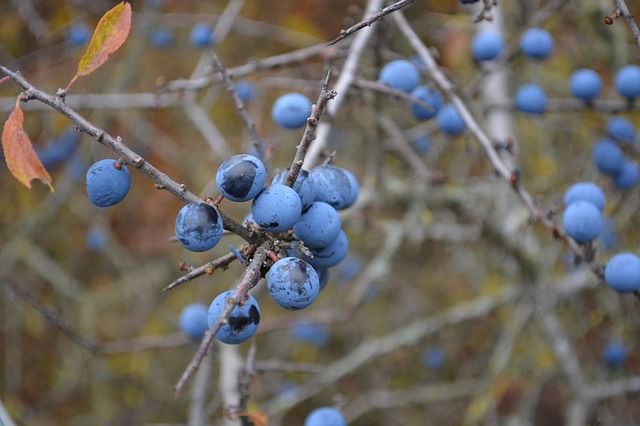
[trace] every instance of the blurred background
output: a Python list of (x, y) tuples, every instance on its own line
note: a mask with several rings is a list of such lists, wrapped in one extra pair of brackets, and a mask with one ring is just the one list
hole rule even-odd
[[(262, 321), (256, 337), (235, 348), (216, 345), (195, 380), (178, 399), (172, 389), (197, 348), (179, 329), (179, 314), (188, 303), (209, 303), (217, 294), (234, 286), (244, 269), (238, 262), (165, 293), (162, 289), (184, 273), (185, 267), (203, 265), (242, 243), (237, 236), (228, 236), (209, 253), (190, 253), (171, 240), (181, 202), (132, 169), (132, 189), (122, 204), (98, 210), (87, 199), (83, 181), (89, 164), (115, 155), (71, 127), (67, 119), (40, 103), (24, 103), (25, 128), (54, 182), (55, 192), (36, 182), (31, 191), (18, 184), (4, 167), (0, 168), (0, 399), (16, 425), (142, 425), (223, 424), (225, 369), (236, 371), (249, 390), (245, 411), (269, 415), (269, 424), (301, 425), (312, 408), (337, 404), (352, 425), (565, 424), (631, 425), (640, 422), (640, 358), (638, 298), (610, 291), (542, 226), (529, 223), (529, 215), (507, 184), (497, 179), (473, 136), (446, 137), (433, 122), (414, 119), (404, 100), (371, 87), (384, 63), (416, 54), (389, 16), (378, 24), (360, 58), (356, 78), (335, 118), (325, 154), (335, 151), (335, 163), (354, 172), (362, 188), (359, 203), (344, 212), (343, 223), (350, 240), (349, 256), (330, 272), (329, 284), (312, 307), (296, 312), (283, 311), (258, 287), (253, 293), (261, 303)], [(280, 129), (270, 118), (271, 105), (278, 96), (295, 90), (315, 100), (328, 64), (338, 78), (354, 36), (330, 48), (322, 45), (362, 18), (366, 1), (325, 0), (212, 2), (148, 0), (133, 2), (133, 22), (128, 41), (100, 70), (75, 82), (67, 102), (197, 195), (217, 196), (213, 178), (220, 162), (252, 148), (232, 100), (222, 85), (216, 83), (197, 90), (166, 94), (167, 82), (201, 75), (206, 49), (214, 50), (245, 93), (248, 110), (270, 148), (271, 172), (289, 165), (303, 131)], [(615, 9), (613, 1), (502, 0), (491, 11), (493, 21), (474, 24), (479, 5), (464, 6), (457, 0), (420, 0), (403, 12), (483, 126), (504, 146), (514, 147), (510, 160), (521, 170), (522, 181), (550, 217), (561, 211), (563, 192), (574, 182), (591, 180), (607, 192), (607, 228), (597, 245), (597, 260), (603, 263), (615, 253), (638, 249), (638, 188), (621, 191), (591, 164), (591, 146), (604, 135), (612, 112), (586, 108), (570, 99), (568, 80), (575, 68), (588, 67), (598, 71), (605, 85), (601, 96), (636, 126), (640, 121), (635, 106), (628, 109), (612, 85), (616, 70), (638, 60), (640, 52), (622, 18), (607, 27), (601, 20)], [(0, 64), (21, 72), (30, 82), (51, 94), (68, 82), (99, 18), (117, 2), (97, 0), (5, 0), (0, 3)], [(501, 31), (513, 55), (496, 66), (481, 66), (470, 56), (470, 41), (479, 27)], [(529, 26), (545, 27), (555, 38), (555, 50), (549, 60), (533, 62), (516, 53), (520, 34)], [(513, 111), (511, 99), (518, 85), (531, 82), (541, 85), (550, 101), (545, 115), (528, 115)], [(20, 90), (9, 81), (0, 85), (0, 110), (6, 119)], [(277, 68), (259, 60), (313, 46), (313, 50)], [(192, 28), (203, 23), (213, 27), (213, 47), (193, 41)], [(224, 203), (221, 210), (239, 222), (250, 211), (250, 203)], [(250, 346), (255, 348), (252, 376), (244, 369)], [(633, 13), (640, 17), (640, 5), (629, 1)], [(635, 145), (625, 153), (637, 160)], [(424, 174), (439, 176), (429, 183)]]

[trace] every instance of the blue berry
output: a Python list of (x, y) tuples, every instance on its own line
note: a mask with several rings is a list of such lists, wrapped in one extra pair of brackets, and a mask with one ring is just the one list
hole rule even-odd
[(604, 271), (605, 281), (610, 287), (619, 292), (624, 293), (638, 291), (640, 288), (640, 257), (632, 253), (624, 252), (616, 255), (608, 261)]
[(606, 200), (605, 194), (600, 187), (591, 182), (580, 182), (571, 186), (564, 194), (564, 205), (567, 207), (574, 202), (579, 201), (587, 201), (596, 206), (601, 211), (604, 209)]
[(246, 154), (238, 154), (228, 159), (221, 164), (216, 173), (216, 185), (218, 189), (227, 199), (238, 202), (246, 201), (255, 198), (262, 189), (266, 179), (266, 170), (264, 165), (261, 160), (254, 156)]
[(538, 28), (531, 28), (524, 32), (521, 39), (520, 46), (521, 51), (527, 56), (534, 59), (543, 60), (550, 56), (554, 47), (554, 41), (551, 35), (545, 30)]
[[(215, 336), (220, 341), (227, 344), (238, 344), (247, 340), (254, 335), (258, 327), (260, 320), (260, 312), (258, 302), (252, 295), (248, 295), (248, 299), (240, 306), (235, 306), (231, 312), (227, 323), (221, 326)], [(234, 293), (231, 289), (218, 295), (209, 306), (207, 320), (209, 329), (221, 318), (228, 305), (228, 300), (234, 298)]]
[(316, 191), (315, 200), (326, 202), (338, 210), (344, 209), (350, 206), (353, 201), (353, 190), (354, 184), (350, 177), (343, 168), (331, 165), (321, 165), (311, 170), (309, 176)]
[(489, 61), (498, 57), (503, 51), (505, 46), (503, 38), (498, 32), (490, 31), (483, 31), (476, 34), (472, 41), (472, 45), (471, 48), (474, 59), (481, 61)]
[(602, 358), (606, 365), (611, 369), (617, 369), (623, 366), (627, 356), (626, 350), (624, 346), (621, 342), (610, 342), (605, 348), (602, 354)]
[(209, 25), (205, 23), (197, 23), (192, 29), (190, 33), (190, 43), (194, 46), (200, 48), (205, 48), (213, 45), (215, 41), (213, 34), (213, 28)]
[(267, 285), (271, 296), (277, 304), (284, 308), (293, 310), (298, 309), (302, 309), (312, 304), (317, 297), (320, 290), (319, 285), (319, 279), (316, 270), (309, 264), (303, 260), (295, 257), (286, 257), (275, 262), (266, 274)]
[(633, 99), (640, 96), (640, 66), (634, 65), (627, 65), (619, 70), (616, 74), (615, 79), (615, 85), (618, 92), (623, 96), (630, 99)]
[(411, 96), (424, 102), (431, 107), (429, 108), (416, 103), (409, 103), (409, 107), (415, 118), (422, 120), (427, 120), (435, 116), (443, 103), (443, 99), (439, 91), (426, 86), (418, 86), (411, 92)]
[(586, 201), (575, 201), (568, 206), (565, 211), (563, 217), (563, 226), (568, 235), (579, 243), (585, 243), (595, 240), (600, 234), (603, 225), (603, 221), (601, 213), (596, 206)]
[(131, 184), (131, 179), (127, 168), (118, 161), (110, 159), (105, 159), (97, 162), (92, 165), (87, 172), (86, 177), (86, 188), (89, 199), (95, 205), (99, 207), (106, 207), (114, 205), (121, 201), (128, 194)]
[(624, 190), (628, 190), (633, 188), (639, 183), (640, 179), (640, 170), (638, 165), (635, 161), (629, 160), (624, 160), (622, 167), (614, 176), (614, 184), (617, 189)]
[(329, 340), (329, 331), (326, 326), (320, 324), (316, 324), (304, 321), (300, 321), (293, 324), (289, 332), (291, 339), (298, 342), (305, 343), (315, 346), (321, 347), (327, 344)]
[(185, 248), (191, 251), (198, 252), (206, 251), (214, 247), (220, 240), (223, 234), (223, 224), (222, 219), (218, 211), (212, 206), (202, 203), (189, 203), (181, 208), (176, 218), (175, 231), (177, 238)]
[(86, 239), (86, 244), (88, 249), (94, 252), (99, 252), (103, 250), (106, 246), (108, 238), (106, 233), (102, 227), (96, 226), (92, 226), (87, 234)]
[(341, 413), (336, 409), (332, 407), (320, 407), (312, 411), (308, 416), (305, 421), (304, 426), (347, 426), (347, 422)]
[(439, 347), (435, 347), (426, 351), (423, 355), (422, 360), (424, 365), (430, 369), (434, 370), (440, 368), (444, 362), (445, 358), (445, 354), (443, 350)]
[(250, 102), (254, 98), (256, 90), (254, 85), (250, 82), (246, 81), (239, 81), (235, 86), (236, 92), (244, 104)]
[(207, 318), (208, 314), (208, 309), (204, 304), (194, 303), (186, 306), (182, 311), (180, 315), (179, 322), (181, 331), (190, 339), (197, 341), (201, 340), (208, 328), (208, 322)]
[(321, 248), (325, 247), (335, 240), (341, 230), (341, 220), (336, 210), (329, 204), (322, 202), (314, 202), (295, 225), (294, 230), (295, 235), (309, 248)]
[(360, 188), (358, 181), (354, 174), (347, 169), (343, 169), (349, 180), (351, 190), (349, 199), (346, 204), (344, 208), (347, 208), (353, 205), (357, 200), (359, 194)]
[(318, 275), (319, 281), (319, 286), (321, 292), (326, 286), (328, 284), (329, 278), (330, 273), (328, 268), (315, 268)]
[(411, 56), (408, 60), (415, 65), (418, 69), (422, 71), (426, 71), (428, 69), (426, 64), (422, 58), (421, 56), (416, 54), (416, 55)]
[(413, 148), (418, 154), (422, 155), (426, 154), (429, 150), (431, 146), (431, 141), (428, 135), (422, 135), (410, 141)]
[(307, 119), (310, 115), (312, 106), (311, 101), (305, 96), (299, 93), (289, 93), (279, 97), (274, 103), (272, 108), (271, 115), (274, 122), (280, 126), (287, 129), (297, 129), (305, 126)]
[[(293, 188), (298, 194), (300, 197), (303, 211), (307, 210), (315, 200), (316, 193), (315, 188), (312, 182), (309, 178), (309, 172), (305, 170), (300, 170), (300, 172), (294, 183)], [(285, 184), (288, 173), (288, 168), (277, 173), (272, 180), (272, 184)]]
[(603, 223), (603, 228), (599, 238), (600, 242), (604, 248), (608, 249), (612, 249), (616, 247), (618, 242), (617, 241), (617, 237), (614, 224), (611, 220), (605, 219)]
[(614, 117), (609, 120), (607, 126), (607, 131), (610, 137), (611, 137), (617, 141), (622, 142), (633, 144), (635, 140), (635, 130), (634, 126), (630, 121), (623, 117)]
[(159, 28), (153, 30), (150, 35), (150, 41), (153, 46), (159, 49), (165, 49), (169, 47), (173, 44), (174, 40), (174, 34), (172, 30), (167, 28)]
[(338, 276), (341, 281), (349, 282), (357, 278), (361, 272), (363, 268), (363, 263), (362, 259), (356, 256), (349, 256), (338, 266)]
[(91, 37), (91, 30), (87, 25), (83, 24), (73, 24), (68, 30), (66, 36), (67, 43), (72, 47), (78, 47), (82, 46), (88, 42)]
[(515, 101), (517, 109), (523, 112), (534, 114), (542, 114), (546, 108), (547, 99), (543, 89), (536, 84), (526, 84), (519, 87), (516, 93), (516, 99)]
[(416, 66), (410, 61), (397, 59), (399, 60), (394, 60), (384, 65), (379, 74), (379, 80), (383, 83), (395, 89), (407, 92), (410, 92), (418, 86), (420, 82), (420, 74)]
[(264, 190), (254, 199), (252, 207), (252, 214), (255, 221), (260, 227), (270, 232), (283, 232), (293, 227), (300, 218), (302, 211), (302, 205), (299, 195), (290, 187), (280, 184), (274, 184)]
[(583, 68), (575, 71), (570, 78), (570, 89), (573, 96), (586, 101), (590, 101), (599, 96), (602, 90), (602, 81), (598, 73), (591, 69)]
[(592, 158), (597, 168), (603, 173), (610, 175), (615, 175), (622, 169), (624, 162), (624, 155), (620, 148), (613, 142), (607, 139), (603, 139), (594, 145), (592, 152)]
[(340, 231), (336, 239), (326, 247), (318, 250), (312, 249), (313, 258), (307, 260), (309, 263), (316, 268), (328, 268), (339, 264), (347, 255), (349, 246), (348, 239), (344, 231)]
[(50, 169), (55, 167), (63, 163), (72, 157), (76, 151), (79, 144), (80, 136), (78, 132), (71, 128), (67, 130), (57, 138), (50, 141), (42, 148), (36, 151), (39, 158), (45, 168)]
[(438, 127), (442, 132), (449, 136), (456, 136), (461, 134), (464, 130), (466, 126), (462, 117), (455, 107), (451, 104), (445, 104), (438, 112), (436, 119)]

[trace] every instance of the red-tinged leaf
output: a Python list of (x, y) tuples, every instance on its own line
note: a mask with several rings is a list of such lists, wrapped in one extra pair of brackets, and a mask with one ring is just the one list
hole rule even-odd
[(2, 134), (2, 146), (6, 164), (15, 178), (27, 187), (31, 189), (31, 180), (38, 179), (49, 186), (53, 192), (52, 179), (40, 161), (27, 134), (23, 129), (24, 115), (20, 107), (18, 99), (15, 107), (5, 122)]
[(268, 426), (268, 416), (260, 412), (253, 412), (251, 413), (239, 413), (240, 416), (249, 417), (249, 418), (254, 425), (255, 426)]
[(67, 86), (67, 90), (75, 81), (78, 77), (88, 75), (94, 71), (107, 61), (108, 57), (119, 49), (126, 40), (130, 31), (132, 14), (130, 4), (123, 1), (105, 13), (98, 23), (86, 50), (78, 63), (78, 67), (76, 73)]

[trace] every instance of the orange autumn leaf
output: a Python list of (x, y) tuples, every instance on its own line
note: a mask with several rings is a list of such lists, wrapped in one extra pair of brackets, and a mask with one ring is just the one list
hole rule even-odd
[(268, 426), (268, 416), (260, 412), (254, 412), (252, 413), (239, 413), (240, 416), (249, 417), (249, 418), (254, 425), (255, 426)]
[(119, 49), (126, 40), (130, 31), (132, 14), (130, 4), (123, 1), (105, 13), (99, 21), (87, 48), (79, 62), (76, 73), (67, 86), (66, 91), (73, 84), (78, 77), (88, 75), (94, 71), (107, 61), (108, 57)]
[(29, 188), (31, 188), (31, 180), (38, 179), (49, 186), (53, 192), (52, 179), (40, 161), (27, 134), (23, 129), (24, 115), (20, 107), (18, 98), (15, 107), (4, 124), (2, 135), (2, 146), (6, 164), (10, 171), (16, 179)]

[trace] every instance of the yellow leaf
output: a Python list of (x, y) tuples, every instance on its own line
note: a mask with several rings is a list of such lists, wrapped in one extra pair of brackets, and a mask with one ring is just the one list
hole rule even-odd
[(107, 61), (108, 57), (119, 49), (126, 40), (130, 31), (132, 14), (130, 4), (123, 1), (105, 13), (99, 21), (87, 48), (79, 62), (76, 73), (67, 86), (66, 91), (73, 84), (78, 77), (88, 75), (94, 71)]
[(34, 149), (30, 140), (23, 127), (24, 115), (20, 107), (19, 98), (18, 98), (14, 109), (9, 116), (4, 125), (2, 136), (2, 147), (7, 167), (17, 180), (27, 187), (31, 189), (31, 180), (38, 179), (49, 186), (50, 190), (53, 191), (52, 180), (49, 174), (40, 161)]

